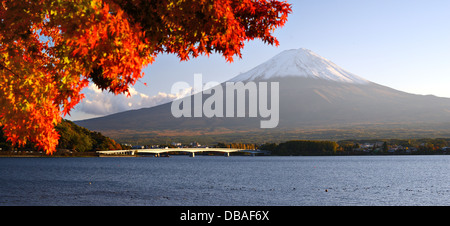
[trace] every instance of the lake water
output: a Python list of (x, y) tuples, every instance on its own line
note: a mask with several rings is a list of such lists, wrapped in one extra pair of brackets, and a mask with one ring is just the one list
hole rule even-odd
[(389, 156), (311, 157), (256, 157), (234, 156), (229, 157), (213, 156), (197, 156), (193, 158), (185, 156), (175, 156), (170, 158), (139, 157), (135, 158), (0, 158), (0, 205), (63, 205), (127, 206), (131, 205), (172, 206), (281, 206), (326, 206), (331, 205), (335, 206), (422, 205), (450, 205), (450, 156)]

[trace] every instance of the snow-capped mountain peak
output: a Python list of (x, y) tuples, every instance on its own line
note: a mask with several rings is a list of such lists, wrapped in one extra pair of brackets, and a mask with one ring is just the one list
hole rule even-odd
[(230, 82), (245, 81), (251, 81), (257, 79), (269, 79), (279, 77), (289, 77), (287, 76), (312, 78), (328, 80), (339, 82), (361, 84), (369, 83), (369, 81), (346, 71), (330, 61), (307, 49), (302, 48), (296, 49), (286, 50), (247, 72), (239, 75), (229, 80)]

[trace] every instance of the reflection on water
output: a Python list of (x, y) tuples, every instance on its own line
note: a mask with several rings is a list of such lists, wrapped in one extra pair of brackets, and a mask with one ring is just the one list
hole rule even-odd
[(305, 206), (310, 205), (450, 205), (450, 156), (361, 156), (339, 157), (257, 157), (232, 156), (228, 158), (217, 156), (199, 156), (192, 158), (185, 156), (176, 156), (168, 158), (0, 158), (0, 205), (216, 205), (227, 206), (268, 205), (272, 206), (281, 205)]

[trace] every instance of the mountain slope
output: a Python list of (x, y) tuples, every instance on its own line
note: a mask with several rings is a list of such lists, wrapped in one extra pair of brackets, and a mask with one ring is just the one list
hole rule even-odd
[(359, 84), (367, 84), (369, 81), (346, 71), (330, 61), (322, 57), (307, 49), (302, 48), (300, 49), (293, 49), (284, 51), (262, 64), (245, 73), (241, 74), (230, 80), (230, 82), (260, 80), (268, 80), (281, 77), (299, 77), (321, 79), (332, 81)]
[[(367, 131), (364, 136), (370, 136), (374, 135), (375, 128), (383, 128), (377, 136), (413, 134), (418, 131), (432, 132), (437, 129), (436, 125), (446, 125), (450, 120), (450, 99), (437, 97), (411, 94), (399, 91), (374, 83), (345, 71), (330, 61), (308, 50), (301, 49), (285, 51), (251, 70), (235, 77), (227, 82), (279, 82), (279, 122), (277, 127), (273, 129), (260, 129), (261, 117), (257, 118), (248, 117), (238, 118), (215, 117), (211, 118), (204, 117), (176, 118), (171, 115), (171, 103), (154, 107), (124, 112), (89, 120), (77, 121), (78, 125), (101, 132), (118, 140), (148, 139), (153, 141), (158, 140), (185, 139), (203, 139), (208, 136), (210, 141), (241, 141), (251, 137), (256, 137), (260, 140), (267, 141), (306, 137), (310, 135), (314, 138), (332, 139), (329, 137), (339, 137), (343, 139), (355, 138), (355, 128), (359, 131)], [(201, 94), (204, 102), (211, 95)], [(341, 128), (347, 128), (346, 135), (342, 132)], [(222, 83), (222, 89), (226, 90), (226, 83)], [(247, 100), (246, 105), (247, 114), (249, 105)], [(196, 99), (190, 95), (192, 102)]]

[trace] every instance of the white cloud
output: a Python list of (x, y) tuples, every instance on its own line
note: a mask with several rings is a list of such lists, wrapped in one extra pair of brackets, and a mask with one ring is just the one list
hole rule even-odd
[(106, 91), (103, 92), (97, 88), (95, 84), (90, 84), (83, 92), (85, 97), (81, 103), (76, 107), (78, 112), (93, 115), (101, 116), (129, 110), (151, 107), (170, 102), (175, 99), (190, 95), (192, 88), (185, 89), (176, 94), (168, 94), (160, 91), (157, 95), (151, 96), (138, 92), (132, 87), (129, 88), (130, 94), (130, 98), (125, 94), (115, 95)]

